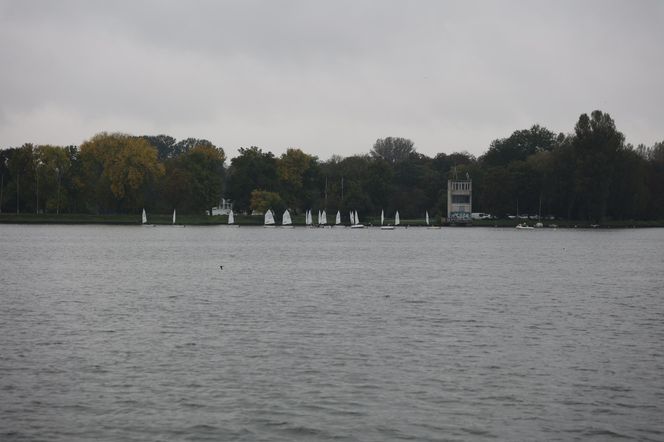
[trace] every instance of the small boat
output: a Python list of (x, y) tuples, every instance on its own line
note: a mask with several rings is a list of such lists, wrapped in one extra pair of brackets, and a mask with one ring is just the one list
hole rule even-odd
[(535, 228), (531, 226), (529, 226), (525, 223), (519, 223), (521, 224), (517, 224), (515, 228), (517, 229), (526, 230), (532, 230)]
[(397, 210), (395, 214), (395, 220), (394, 225), (397, 226), (400, 224), (400, 218), (398, 210)]
[(282, 219), (282, 228), (293, 228), (291, 216), (288, 210), (289, 209), (286, 209), (283, 214)]
[(327, 225), (327, 220), (326, 211), (324, 210), (320, 213), (319, 220), (319, 227), (326, 227)]
[(351, 226), (352, 229), (363, 229), (365, 226), (359, 222), (359, 216), (357, 211), (355, 211), (353, 215), (354, 215), (352, 219), (353, 223)]
[(176, 209), (174, 209), (172, 217), (172, 224), (175, 225), (176, 223)]
[(385, 211), (381, 210), (381, 230), (394, 230), (394, 226), (390, 225), (383, 225), (384, 223), (384, 212)]
[(265, 212), (264, 219), (264, 227), (274, 227), (275, 224), (274, 215), (270, 208)]
[(306, 225), (311, 227), (313, 226), (313, 222), (312, 217), (311, 210), (307, 210), (305, 216), (305, 223)]

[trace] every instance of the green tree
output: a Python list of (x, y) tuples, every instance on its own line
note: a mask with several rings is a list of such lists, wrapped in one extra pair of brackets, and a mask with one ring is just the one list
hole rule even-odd
[(533, 125), (530, 129), (514, 131), (508, 138), (497, 139), (492, 142), (488, 150), (480, 159), (488, 165), (495, 166), (503, 166), (515, 161), (523, 161), (529, 156), (541, 151), (550, 150), (555, 146), (556, 140), (555, 134), (547, 129), (538, 125)]
[(371, 151), (371, 156), (375, 158), (381, 158), (389, 163), (393, 165), (401, 161), (407, 160), (411, 154), (415, 153), (414, 143), (410, 139), (395, 137), (388, 137), (384, 139), (378, 139), (375, 143)]
[(149, 136), (145, 135), (140, 138), (143, 138), (155, 148), (157, 149), (159, 161), (163, 161), (177, 157), (181, 153), (176, 146), (176, 139), (170, 136), (161, 134), (163, 135)]
[(572, 142), (576, 159), (576, 171), (575, 182), (577, 195), (581, 196), (580, 215), (584, 218), (599, 222), (605, 217), (612, 181), (620, 151), (624, 148), (624, 136), (616, 128), (613, 120), (609, 114), (597, 110), (592, 112), (591, 117), (586, 114), (581, 115), (575, 127), (575, 135)]
[(54, 212), (58, 213), (62, 210), (68, 210), (69, 190), (67, 186), (62, 186), (63, 178), (68, 177), (71, 167), (71, 162), (67, 151), (63, 147), (47, 145), (41, 145), (36, 148), (34, 153), (39, 165), (37, 182), (40, 199), (40, 208), (46, 212)]
[(228, 173), (227, 194), (233, 201), (234, 206), (237, 210), (246, 211), (250, 209), (251, 191), (258, 190), (275, 191), (278, 189), (277, 168), (277, 163), (274, 155), (270, 152), (264, 152), (258, 147), (253, 146), (250, 148), (240, 148), (238, 156), (232, 159)]
[(180, 157), (182, 167), (186, 172), (186, 176), (189, 182), (187, 187), (191, 190), (188, 196), (189, 207), (195, 211), (199, 211), (208, 210), (212, 215), (212, 207), (220, 203), (222, 192), (225, 155), (223, 149), (215, 147), (214, 145), (200, 144), (189, 150)]

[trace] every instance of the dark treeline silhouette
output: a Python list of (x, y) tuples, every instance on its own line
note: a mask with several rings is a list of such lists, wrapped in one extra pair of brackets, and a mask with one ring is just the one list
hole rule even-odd
[(298, 214), (307, 209), (325, 209), (329, 212), (356, 210), (367, 215), (400, 211), (402, 218), (422, 218), (425, 210), (439, 218), (446, 213), (446, 181), (454, 175), (473, 178), (473, 210), (497, 215), (525, 214), (594, 221), (664, 219), (664, 141), (649, 147), (629, 145), (607, 112), (595, 111), (590, 116), (582, 114), (571, 134), (556, 134), (538, 124), (494, 141), (479, 159), (465, 152), (441, 153), (431, 157), (418, 153), (413, 142), (407, 139), (390, 137), (377, 140), (368, 154), (331, 158), (325, 162), (298, 149), (289, 149), (279, 157), (258, 147), (240, 148), (239, 153), (227, 166), (224, 150), (205, 140), (190, 138), (178, 141), (168, 135), (142, 136), (100, 133), (79, 146), (25, 145), (0, 151), (0, 207), (3, 213), (138, 213), (143, 206), (153, 212), (202, 213), (217, 205), (222, 197), (232, 200), (237, 212), (263, 211), (269, 206), (278, 213), (287, 207)]

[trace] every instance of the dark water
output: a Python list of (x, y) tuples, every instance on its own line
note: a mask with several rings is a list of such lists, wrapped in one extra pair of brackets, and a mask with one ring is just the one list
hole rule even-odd
[(518, 231), (514, 229), (364, 230), (197, 227), (0, 226), (0, 441), (155, 440), (664, 440), (664, 230), (569, 231)]

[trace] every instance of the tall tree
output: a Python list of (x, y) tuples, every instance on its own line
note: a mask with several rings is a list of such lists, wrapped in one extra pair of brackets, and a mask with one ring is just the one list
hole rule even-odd
[(194, 147), (182, 155), (179, 162), (187, 173), (187, 177), (189, 181), (188, 187), (191, 191), (188, 199), (190, 208), (195, 212), (206, 210), (212, 215), (212, 207), (218, 204), (221, 200), (225, 157), (224, 150), (213, 145), (201, 144)]
[(581, 216), (599, 222), (605, 217), (613, 177), (619, 152), (623, 149), (624, 137), (622, 133), (617, 130), (614, 122), (609, 114), (595, 109), (589, 118), (586, 113), (580, 116), (575, 128), (575, 135), (572, 142), (576, 159), (576, 178), (575, 182), (577, 194), (582, 195)]
[(145, 135), (141, 137), (146, 139), (150, 144), (157, 149), (158, 155), (158, 159), (161, 161), (177, 157), (181, 152), (178, 151), (176, 147), (176, 141), (173, 137), (166, 135), (161, 135), (151, 136)]
[(318, 187), (318, 183), (314, 182), (315, 175), (313, 172), (317, 164), (317, 158), (307, 154), (302, 151), (303, 150), (290, 148), (277, 160), (277, 171), (278, 177), (282, 191), (280, 194), (289, 208), (296, 209), (303, 209), (305, 205), (311, 204), (312, 192), (313, 188)]
[(81, 145), (80, 153), (88, 196), (88, 202), (92, 204), (96, 211), (111, 212), (117, 211), (122, 212), (137, 211), (146, 204), (145, 196), (157, 178), (164, 174), (164, 166), (157, 161), (157, 151), (145, 139), (117, 133), (113, 134), (101, 133)]
[(375, 158), (381, 158), (393, 165), (401, 161), (407, 160), (415, 151), (414, 144), (411, 140), (405, 138), (393, 137), (388, 137), (384, 139), (378, 139), (375, 143), (371, 151), (371, 156)]
[(234, 206), (237, 210), (244, 211), (250, 210), (250, 206), (251, 192), (255, 190), (275, 191), (278, 189), (277, 170), (277, 163), (274, 155), (270, 152), (264, 152), (258, 147), (253, 146), (249, 148), (240, 148), (238, 156), (232, 159), (228, 174), (227, 194), (233, 201)]
[(538, 125), (533, 125), (530, 129), (514, 131), (509, 137), (501, 139), (497, 139), (492, 142), (488, 150), (480, 159), (488, 165), (497, 166), (502, 165), (506, 165), (513, 161), (523, 161), (529, 156), (543, 150), (551, 150), (555, 144), (556, 140), (556, 135), (549, 130)]

